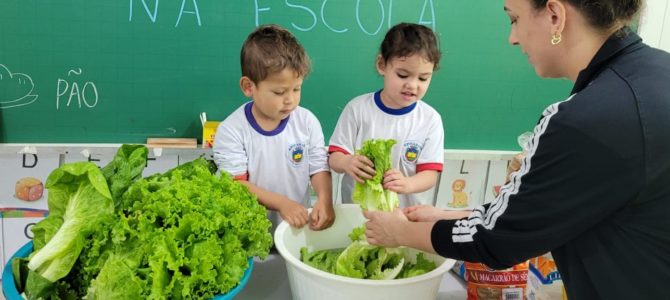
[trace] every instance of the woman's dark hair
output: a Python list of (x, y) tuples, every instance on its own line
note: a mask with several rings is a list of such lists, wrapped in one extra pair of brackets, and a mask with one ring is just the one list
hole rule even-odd
[(437, 38), (432, 30), (424, 25), (408, 23), (400, 23), (390, 28), (380, 46), (380, 54), (385, 64), (391, 59), (398, 57), (406, 57), (416, 54), (420, 55), (428, 61), (434, 64), (434, 70), (438, 69), (439, 62), (441, 55), (438, 44)]
[[(569, 3), (576, 8), (582, 13), (592, 26), (602, 30), (609, 30), (615, 27), (620, 27), (629, 24), (638, 14), (643, 4), (643, 0), (561, 0)], [(530, 0), (536, 9), (544, 8), (548, 0)]]

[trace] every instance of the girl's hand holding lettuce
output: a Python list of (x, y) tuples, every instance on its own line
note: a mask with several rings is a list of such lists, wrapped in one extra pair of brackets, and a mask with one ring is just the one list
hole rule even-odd
[(364, 142), (362, 148), (356, 152), (365, 156), (373, 162), (375, 167), (375, 174), (372, 179), (366, 180), (362, 184), (357, 182), (354, 189), (352, 197), (353, 202), (359, 204), (363, 210), (382, 211), (391, 211), (399, 206), (399, 200), (396, 193), (383, 188), (383, 175), (392, 168), (391, 157), (392, 148), (396, 143), (394, 139), (382, 140), (371, 139)]

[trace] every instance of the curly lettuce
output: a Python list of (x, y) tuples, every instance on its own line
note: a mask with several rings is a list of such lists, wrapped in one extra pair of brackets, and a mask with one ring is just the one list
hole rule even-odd
[[(35, 226), (34, 252), (28, 264), (42, 262), (35, 270), (24, 274), (18, 264), (15, 276), (30, 299), (179, 299), (208, 298), (225, 293), (237, 285), (248, 267), (248, 258), (254, 256), (267, 257), (272, 240), (269, 230), (271, 226), (264, 208), (249, 191), (226, 174), (215, 175), (210, 162), (200, 158), (164, 173), (140, 178), (146, 162), (147, 149), (143, 146), (123, 145), (112, 162), (101, 170), (89, 163), (80, 163), (77, 167), (65, 165), (52, 173), (46, 185), (57, 190), (49, 190), (51, 215)], [(77, 230), (73, 231), (72, 220), (76, 220)], [(52, 253), (49, 261), (40, 257)], [(52, 205), (51, 196), (60, 200)], [(76, 208), (84, 208), (84, 216)], [(63, 247), (69, 247), (65, 253)]]

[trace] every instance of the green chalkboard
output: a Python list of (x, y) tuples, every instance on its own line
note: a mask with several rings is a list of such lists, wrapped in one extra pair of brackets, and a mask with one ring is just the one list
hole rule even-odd
[(515, 136), (533, 127), (545, 106), (566, 97), (570, 85), (567, 81), (538, 79), (520, 50), (507, 44), (509, 26), (500, 1), (484, 0), (263, 0), (133, 0), (111, 1), (69, 0), (2, 0), (0, 4), (0, 143), (105, 143), (144, 142), (147, 137), (200, 137), (199, 112), (207, 112), (210, 120), (221, 120), (246, 100), (239, 90), (239, 49), (246, 35), (258, 24), (275, 23), (290, 29), (304, 45), (313, 62), (313, 71), (304, 83), (302, 105), (315, 113), (322, 123), (326, 137), (330, 136), (342, 108), (354, 96), (379, 89), (382, 82), (374, 70), (374, 59), (380, 42), (389, 26), (402, 21), (422, 23), (433, 28), (439, 35), (444, 58), (441, 69), (435, 75), (425, 100), (442, 114), (445, 130), (445, 148), (507, 150), (518, 149)]

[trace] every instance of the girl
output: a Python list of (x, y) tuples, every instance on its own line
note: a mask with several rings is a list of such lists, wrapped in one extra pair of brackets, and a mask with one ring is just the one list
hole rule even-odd
[(401, 23), (391, 28), (385, 36), (376, 60), (376, 69), (384, 79), (383, 90), (359, 96), (350, 101), (342, 112), (330, 141), (329, 152), (329, 164), (331, 169), (339, 173), (345, 173), (342, 183), (342, 201), (350, 204), (354, 181), (362, 182), (366, 179), (370, 179), (375, 173), (373, 163), (364, 156), (354, 154), (366, 139), (393, 139), (397, 141), (392, 153), (393, 168), (385, 173), (383, 182), (384, 188), (398, 193), (401, 207), (432, 202), (430, 197), (414, 194), (426, 191), (435, 185), (443, 166), (443, 130), (441, 117), (434, 109), (421, 100), (428, 90), (433, 73), (437, 68), (441, 57), (436, 36), (428, 27), (416, 24)]

